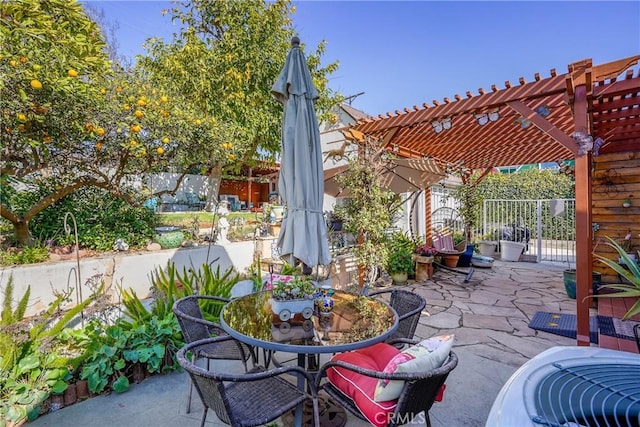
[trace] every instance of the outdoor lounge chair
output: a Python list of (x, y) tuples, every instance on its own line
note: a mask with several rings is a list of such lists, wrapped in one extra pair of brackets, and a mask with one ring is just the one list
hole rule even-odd
[[(407, 424), (419, 420), (430, 427), (429, 411), (436, 400), (441, 400), (445, 382), (450, 372), (457, 366), (458, 358), (451, 350), (440, 367), (409, 372), (387, 372), (382, 365), (387, 357), (383, 355), (392, 346), (383, 347), (387, 344), (382, 343), (368, 348), (340, 354), (322, 366), (316, 377), (317, 388), (325, 392), (337, 403), (357, 417), (380, 427)], [(370, 394), (372, 387), (376, 388), (379, 380), (401, 381), (399, 398), (377, 402)], [(400, 339), (393, 343), (417, 344), (417, 341)], [(424, 418), (419, 417), (424, 412)], [(324, 377), (329, 380), (323, 382)]]
[[(464, 241), (454, 246), (453, 238), (451, 234), (439, 233), (432, 239), (432, 244), (438, 252), (438, 255), (444, 256), (449, 255), (462, 255), (466, 250), (466, 242)], [(449, 267), (441, 263), (434, 262), (433, 264), (437, 267), (452, 272), (465, 275), (464, 283), (468, 283), (469, 282), (474, 272), (474, 268), (470, 266), (469, 270), (461, 270), (451, 267)]]
[[(198, 359), (191, 361), (186, 356), (189, 352), (200, 355), (205, 353), (210, 347), (239, 346), (239, 342), (228, 336), (224, 336), (192, 342), (180, 349), (177, 355), (178, 362), (188, 373), (204, 405), (201, 427), (205, 425), (208, 409), (212, 408), (221, 421), (233, 426), (255, 426), (267, 424), (294, 409), (309, 398), (313, 404), (313, 418), (316, 426), (320, 426), (317, 394), (312, 376), (299, 366), (289, 366), (268, 370), (261, 366), (255, 366), (244, 374), (222, 373), (223, 367), (217, 367), (219, 361), (214, 363), (214, 370), (204, 369), (196, 364)], [(300, 389), (289, 379), (292, 375), (307, 384), (308, 394), (304, 388)]]
[[(178, 321), (186, 343), (190, 343), (215, 336), (222, 335), (227, 336), (226, 332), (217, 324), (213, 322), (205, 320), (200, 307), (200, 301), (209, 301), (221, 303), (227, 303), (228, 299), (214, 296), (200, 295), (192, 295), (180, 299), (175, 302), (172, 309)], [(233, 340), (213, 343), (206, 345), (200, 345), (192, 354), (193, 358), (219, 359), (230, 360), (240, 360), (243, 364), (246, 372), (248, 369), (247, 362), (250, 357), (255, 359), (255, 355), (252, 348), (245, 344)], [(192, 387), (190, 385), (188, 394), (187, 413), (190, 412), (192, 392)]]
[(422, 296), (410, 291), (397, 289), (385, 290), (368, 293), (369, 297), (378, 297), (383, 295), (390, 294), (389, 301), (389, 305), (397, 311), (399, 321), (398, 328), (390, 338), (390, 340), (397, 338), (413, 339), (416, 328), (422, 312), (426, 305), (426, 301)]

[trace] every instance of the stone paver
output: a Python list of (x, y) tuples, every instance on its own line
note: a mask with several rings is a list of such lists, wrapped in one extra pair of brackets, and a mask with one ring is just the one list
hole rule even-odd
[[(540, 352), (557, 345), (575, 345), (576, 340), (529, 329), (528, 324), (535, 311), (557, 311), (575, 313), (575, 301), (566, 296), (562, 280), (563, 267), (540, 264), (513, 263), (496, 261), (492, 269), (477, 269), (470, 283), (463, 283), (464, 276), (437, 270), (433, 279), (425, 282), (411, 282), (404, 286), (426, 297), (427, 305), (416, 331), (416, 338), (424, 338), (440, 334), (456, 334), (454, 349), (459, 358), (459, 365), (449, 376), (444, 400), (434, 404), (430, 412), (433, 427), (476, 427), (484, 425), (494, 400), (503, 385), (518, 367)], [(201, 405), (195, 394), (193, 413), (186, 415), (184, 409), (187, 381), (184, 372), (152, 377), (121, 395), (100, 396), (40, 418), (29, 424), (37, 426), (113, 425), (124, 426), (176, 426), (186, 427), (199, 425)], [(358, 427), (369, 425), (350, 415), (347, 427)], [(222, 426), (211, 410), (207, 422), (207, 426)]]

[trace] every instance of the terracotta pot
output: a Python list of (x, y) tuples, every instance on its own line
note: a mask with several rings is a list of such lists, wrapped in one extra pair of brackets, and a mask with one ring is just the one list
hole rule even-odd
[(40, 409), (39, 414), (42, 415), (46, 414), (50, 411), (51, 403), (51, 396), (47, 397), (43, 402), (40, 403)]
[(73, 404), (76, 403), (77, 399), (77, 392), (76, 383), (71, 383), (73, 384), (69, 384), (63, 395), (63, 402), (65, 407)]
[(76, 392), (78, 400), (84, 400), (88, 398), (89, 398), (88, 380), (80, 380), (76, 382)]
[(64, 398), (63, 394), (52, 394), (51, 397), (51, 404), (50, 408), (51, 412), (57, 411), (65, 406), (64, 403)]
[(458, 254), (443, 254), (442, 256), (444, 265), (451, 268), (455, 268), (457, 266), (459, 259), (460, 255)]

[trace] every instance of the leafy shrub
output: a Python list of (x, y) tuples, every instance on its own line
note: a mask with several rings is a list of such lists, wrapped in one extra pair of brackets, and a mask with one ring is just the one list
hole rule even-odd
[(6, 250), (0, 250), (0, 265), (6, 266), (38, 263), (48, 260), (48, 248), (41, 244), (36, 244), (35, 246), (22, 248), (10, 248)]
[(402, 232), (397, 232), (392, 234), (387, 243), (388, 251), (387, 269), (391, 273), (409, 273), (414, 270), (413, 254), (415, 247), (415, 241)]
[(88, 355), (82, 366), (80, 378), (88, 381), (89, 389), (94, 393), (101, 393), (108, 389), (119, 393), (128, 390), (133, 374), (134, 366), (141, 365), (148, 373), (164, 372), (174, 370), (178, 367), (174, 356), (177, 350), (183, 343), (179, 327), (175, 318), (172, 314), (162, 318), (154, 316), (145, 321), (137, 322), (131, 322), (121, 319), (117, 320), (114, 325), (106, 326), (97, 321), (93, 320), (87, 324), (83, 330), (75, 333), (76, 344), (85, 347)]
[[(177, 299), (197, 293), (203, 295), (209, 295), (227, 298), (231, 297), (231, 289), (239, 281), (240, 275), (231, 268), (222, 273), (219, 265), (214, 271), (210, 265), (204, 263), (199, 270), (183, 268), (182, 272), (178, 271), (173, 262), (168, 262), (166, 271), (158, 266), (151, 274), (152, 286), (154, 301), (150, 309), (145, 306), (135, 292), (131, 289), (127, 290), (119, 287), (125, 309), (125, 314), (136, 321), (148, 321), (153, 316), (164, 318), (172, 314), (172, 306)], [(210, 320), (216, 320), (222, 307), (214, 301), (200, 301), (204, 313), (208, 313), (212, 316)]]
[[(113, 196), (100, 189), (88, 187), (79, 190), (63, 198), (53, 205), (46, 208), (31, 220), (30, 227), (32, 234), (42, 240), (55, 240), (58, 244), (65, 245), (74, 244), (75, 236), (66, 234), (64, 228), (64, 218), (67, 212), (72, 212), (76, 220), (78, 231), (78, 239), (81, 247), (99, 250), (111, 250), (114, 242), (118, 238), (124, 239), (132, 248), (145, 246), (154, 234), (154, 228), (156, 221), (155, 213), (144, 207), (132, 207), (124, 201)], [(26, 210), (40, 196), (39, 191), (31, 192), (24, 192), (16, 194), (11, 198), (12, 207), (19, 212)]]
[(44, 313), (30, 319), (23, 319), (30, 294), (30, 286), (20, 299), (15, 309), (12, 308), (13, 294), (13, 279), (11, 275), (4, 292), (0, 322), (0, 420), (6, 420), (13, 423), (18, 423), (25, 419), (31, 420), (38, 416), (40, 403), (52, 393), (62, 393), (67, 387), (65, 380), (69, 374), (68, 366), (71, 362), (71, 355), (63, 355), (56, 351), (56, 344), (61, 333), (87, 306), (93, 302), (94, 296), (89, 297), (83, 302), (66, 311), (61, 310), (62, 304), (68, 300), (68, 294), (60, 294)]

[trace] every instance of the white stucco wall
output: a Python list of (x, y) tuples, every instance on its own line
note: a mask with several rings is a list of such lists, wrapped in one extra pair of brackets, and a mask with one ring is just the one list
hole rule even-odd
[[(101, 275), (114, 302), (119, 300), (116, 284), (122, 285), (126, 289), (132, 288), (140, 298), (149, 296), (151, 284), (150, 273), (156, 269), (166, 267), (168, 261), (173, 261), (180, 270), (194, 266), (198, 268), (207, 261), (210, 263), (218, 259), (212, 266), (220, 266), (222, 273), (232, 266), (239, 272), (245, 272), (253, 261), (254, 245), (253, 241), (231, 243), (227, 245), (212, 245), (207, 259), (208, 246), (165, 250), (154, 252), (125, 253), (95, 258), (84, 258), (80, 260), (81, 292), (83, 299), (92, 293), (86, 283), (88, 278), (95, 275)], [(67, 261), (49, 262), (41, 264), (5, 268), (0, 271), (0, 290), (3, 292), (11, 275), (13, 275), (14, 291), (13, 295), (15, 300), (21, 297), (29, 285), (31, 288), (30, 306), (27, 311), (27, 316), (42, 312), (55, 298), (54, 293), (69, 289), (73, 290), (72, 298), (75, 302), (78, 297), (76, 291), (76, 278), (74, 274), (77, 264), (76, 259)]]

